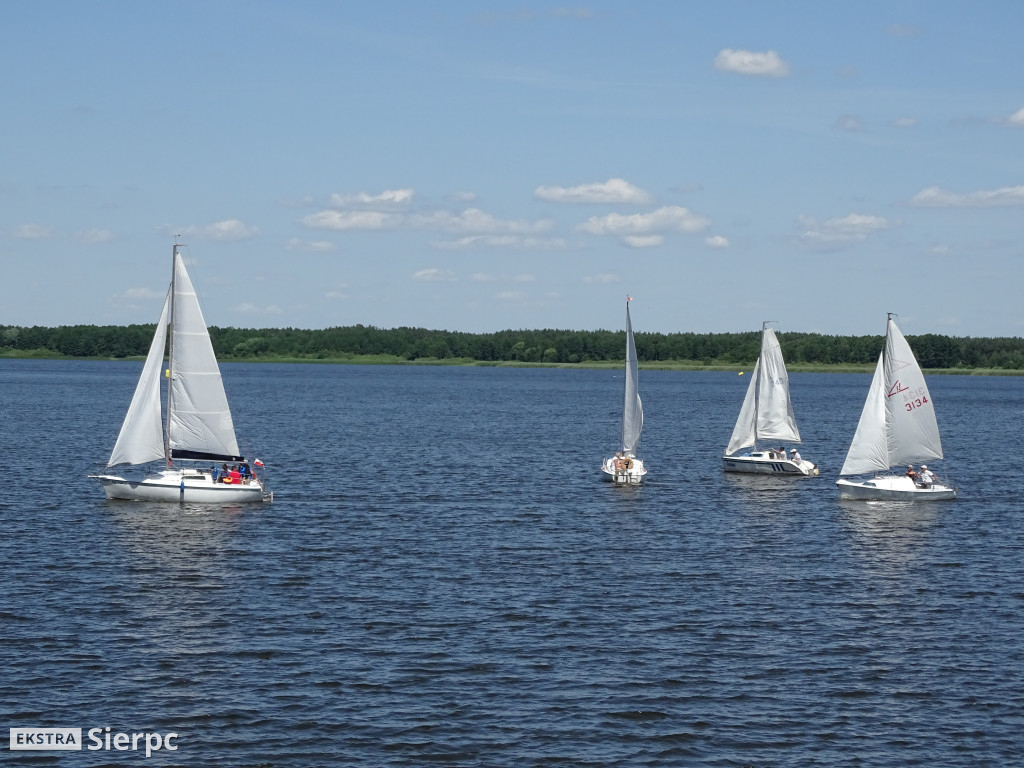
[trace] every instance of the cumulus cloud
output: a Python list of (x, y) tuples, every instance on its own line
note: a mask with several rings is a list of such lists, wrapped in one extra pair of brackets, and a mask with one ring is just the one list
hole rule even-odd
[(948, 191), (936, 186), (932, 186), (925, 189), (915, 195), (910, 201), (911, 205), (918, 207), (975, 208), (1014, 206), (1024, 205), (1024, 186), (1005, 187), (993, 190), (984, 190), (968, 193), (956, 193)]
[(51, 233), (51, 229), (32, 223), (27, 223), (15, 227), (12, 233), (15, 238), (32, 240), (48, 238)]
[(642, 248), (655, 247), (661, 245), (664, 241), (663, 235), (631, 235), (623, 238), (623, 242), (627, 245), (634, 248)]
[(86, 244), (100, 244), (113, 241), (115, 239), (115, 235), (112, 231), (105, 229), (94, 228), (80, 232), (76, 235), (76, 239), (80, 242)]
[(828, 219), (822, 222), (810, 217), (803, 217), (800, 221), (803, 231), (800, 238), (806, 243), (813, 245), (843, 245), (861, 242), (873, 233), (890, 229), (894, 225), (889, 220), (878, 216), (852, 213), (846, 216)]
[(334, 244), (328, 241), (307, 241), (296, 238), (291, 238), (285, 245), (285, 250), (291, 251), (329, 252), (335, 249)]
[(539, 200), (564, 203), (607, 204), (648, 204), (652, 197), (644, 190), (620, 178), (613, 178), (604, 182), (590, 183), (572, 187), (540, 186), (534, 192), (534, 197)]
[(566, 248), (566, 241), (562, 238), (542, 238), (529, 236), (511, 235), (471, 235), (452, 240), (436, 241), (432, 243), (433, 247), (442, 250), (462, 250), (481, 247), (498, 248), (519, 248), (541, 250), (558, 250)]
[(706, 237), (704, 243), (709, 247), (715, 249), (724, 249), (730, 246), (729, 240), (723, 236), (717, 235)]
[(676, 206), (666, 206), (649, 213), (626, 215), (616, 213), (591, 217), (585, 222), (579, 225), (576, 229), (596, 235), (615, 235), (622, 236), (651, 234), (668, 231), (697, 232), (710, 225), (710, 221), (704, 217), (693, 213), (684, 207)]
[(429, 268), (415, 272), (412, 277), (413, 280), (427, 282), (455, 282), (457, 279), (455, 274), (451, 270), (435, 268)]
[(259, 229), (247, 225), (239, 219), (228, 219), (203, 226), (189, 226), (179, 233), (184, 236), (203, 240), (232, 241), (250, 239), (259, 236)]
[(858, 116), (847, 114), (837, 118), (833, 125), (834, 129), (847, 132), (861, 132), (865, 130), (862, 122)]
[(335, 209), (342, 209), (352, 207), (373, 207), (390, 208), (406, 206), (411, 203), (414, 195), (414, 190), (410, 188), (395, 190), (386, 190), (376, 196), (363, 192), (346, 195), (335, 193), (330, 196), (328, 206)]
[(1009, 125), (1017, 127), (1024, 127), (1024, 108), (1022, 108), (1009, 117), (1007, 121)]
[(355, 230), (380, 230), (396, 228), (402, 222), (402, 215), (376, 211), (346, 211), (324, 210), (306, 216), (301, 219), (301, 223), (309, 229), (325, 229), (338, 231)]
[(553, 222), (549, 220), (530, 222), (522, 219), (516, 220), (500, 219), (477, 208), (468, 208), (459, 213), (441, 210), (410, 215), (407, 220), (408, 226), (418, 229), (432, 229), (455, 233), (470, 233), (491, 234), (498, 233), (529, 234), (542, 233), (550, 230), (553, 226)]
[(598, 274), (584, 277), (582, 282), (589, 284), (612, 284), (621, 282), (619, 276), (613, 273), (600, 273)]
[(746, 75), (776, 77), (785, 77), (790, 73), (789, 65), (780, 58), (776, 51), (758, 52), (744, 50), (724, 49), (715, 57), (714, 64), (717, 70)]

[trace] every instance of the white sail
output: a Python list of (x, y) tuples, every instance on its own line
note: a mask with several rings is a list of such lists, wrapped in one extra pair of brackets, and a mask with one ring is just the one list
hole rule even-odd
[(726, 452), (727, 456), (743, 449), (754, 446), (756, 441), (757, 405), (757, 391), (761, 365), (759, 358), (751, 375), (745, 397), (730, 440)]
[(761, 351), (750, 380), (745, 398), (725, 455), (756, 445), (757, 440), (775, 440), (800, 443), (800, 438), (790, 398), (787, 372), (779, 343), (773, 329), (765, 325), (762, 334)]
[(124, 463), (139, 464), (165, 458), (165, 450), (160, 397), (160, 380), (162, 376), (170, 297), (168, 293), (138, 384), (107, 466)]
[(931, 459), (942, 459), (943, 453), (933, 403), (922, 372), (907, 342), (891, 317), (888, 322), (886, 345), (886, 405), (888, 450), (890, 466), (922, 462)]
[(625, 395), (621, 437), (621, 451), (627, 457), (634, 457), (636, 448), (643, 428), (643, 412), (641, 399), (638, 390), (638, 364), (629, 311), (629, 305), (627, 299), (626, 339)]
[(173, 456), (185, 458), (230, 458), (238, 456), (238, 448), (231, 415), (215, 355), (197, 297), (181, 256), (175, 248), (174, 259), (174, 293), (171, 326), (170, 366), (171, 374), (168, 427), (168, 443)]
[(893, 320), (888, 318), (885, 347), (880, 356), (854, 438), (840, 474), (845, 475), (884, 472), (897, 465), (914, 464), (943, 456), (932, 400), (925, 383), (924, 376), (906, 340)]

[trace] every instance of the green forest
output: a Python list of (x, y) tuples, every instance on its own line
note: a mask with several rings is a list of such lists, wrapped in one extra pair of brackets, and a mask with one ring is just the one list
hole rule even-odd
[[(465, 333), (402, 327), (387, 329), (358, 325), (323, 329), (266, 328), (256, 329), (210, 327), (210, 334), (217, 357), (224, 361), (323, 361), (426, 362), (505, 364), (599, 364), (620, 361), (624, 358), (625, 331), (509, 330), (492, 333)], [(28, 327), (0, 325), (0, 357), (62, 357), (116, 359), (145, 357), (156, 325)], [(759, 353), (760, 331), (741, 333), (635, 333), (639, 361), (649, 366), (685, 363), (705, 367), (752, 365)], [(973, 338), (926, 334), (907, 337), (921, 366), (927, 369), (986, 369), (1024, 372), (1024, 338)], [(791, 332), (778, 334), (785, 359), (791, 367), (871, 366), (878, 358), (883, 336), (838, 336)]]

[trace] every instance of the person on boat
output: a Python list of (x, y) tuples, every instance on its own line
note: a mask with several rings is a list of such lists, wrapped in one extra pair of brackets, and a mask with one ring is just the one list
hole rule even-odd
[(219, 478), (219, 471), (215, 466), (211, 466), (210, 474), (211, 473), (212, 482), (217, 483)]
[(913, 465), (908, 465), (907, 468), (906, 476), (916, 483), (918, 478), (918, 474), (914, 471)]
[(775, 458), (785, 460), (787, 456), (786, 450), (785, 450), (784, 446), (780, 446), (775, 455), (771, 458)]
[(231, 484), (240, 484), (242, 478), (237, 465), (232, 465), (231, 469), (229, 473)]
[(226, 464), (222, 464), (222, 466), (219, 477), (219, 481), (222, 483), (231, 483), (228, 467)]
[(617, 451), (613, 463), (613, 468), (618, 471), (623, 471), (626, 467), (626, 461), (623, 456), (621, 451)]
[(251, 471), (247, 463), (243, 463), (239, 465), (239, 470), (241, 477), (243, 483), (248, 483), (252, 476)]
[(919, 476), (920, 483), (922, 487), (929, 488), (934, 484), (937, 478), (934, 473), (929, 470), (926, 465), (921, 465), (921, 472)]
[(801, 461), (801, 456), (795, 448), (790, 448), (790, 461), (797, 462)]

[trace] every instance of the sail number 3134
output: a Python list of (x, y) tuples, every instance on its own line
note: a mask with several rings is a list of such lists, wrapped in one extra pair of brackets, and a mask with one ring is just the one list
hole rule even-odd
[(928, 399), (927, 396), (923, 396), (923, 397), (910, 400), (905, 403), (905, 407), (908, 412), (915, 410), (917, 408), (923, 407), (923, 405), (928, 403)]

